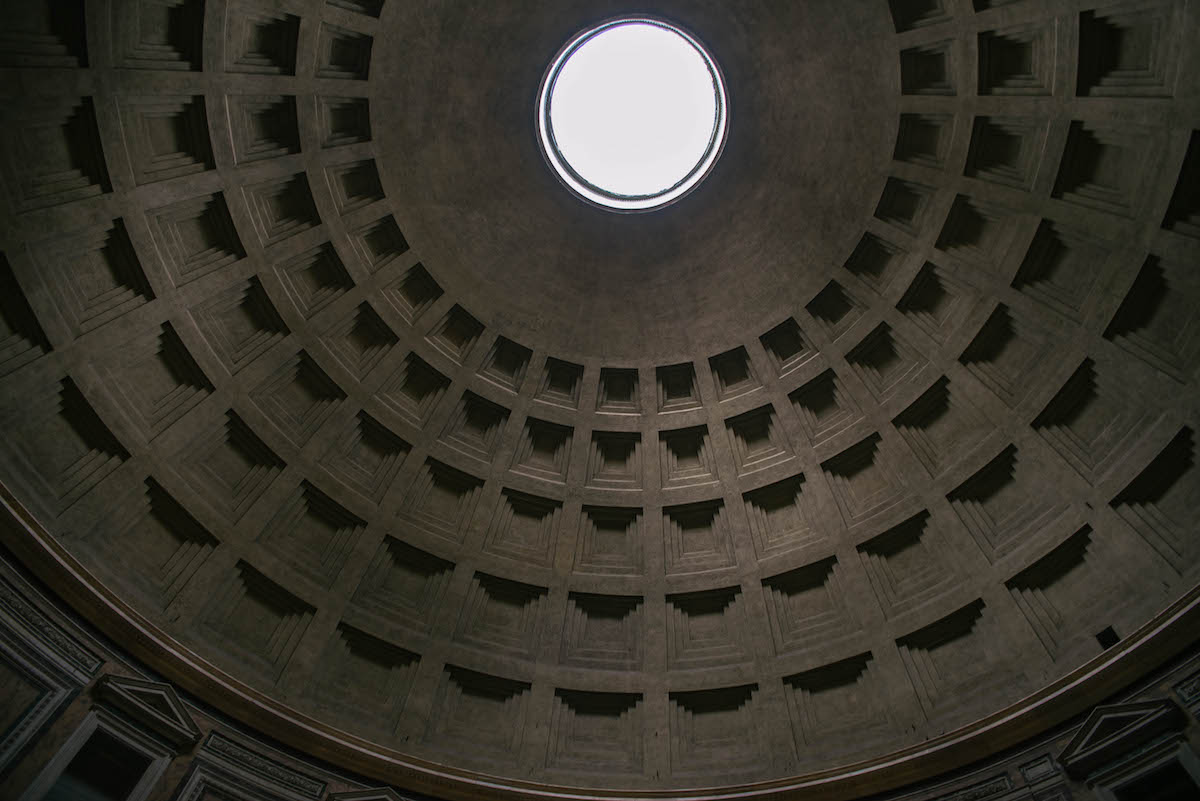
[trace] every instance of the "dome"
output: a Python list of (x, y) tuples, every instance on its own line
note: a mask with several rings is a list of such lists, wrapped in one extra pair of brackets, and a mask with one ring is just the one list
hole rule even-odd
[[(349, 772), (443, 798), (781, 797), (813, 787), (829, 798), (863, 798), (997, 754), (1089, 708), (1179, 648), (1178, 610), (1194, 599), (1200, 564), (1195, 517), (1200, 279), (1200, 16), (1194, 3), (890, 0), (429, 3), (418, 0), (20, 1), (0, 42), (0, 221), (0, 488), (18, 529), (5, 544), (45, 585), (150, 670), (250, 730)], [(535, 113), (548, 66), (578, 33), (624, 15), (647, 15), (692, 34), (719, 67), (729, 103), (723, 147), (690, 193), (643, 214), (614, 214), (572, 193), (546, 162)]]

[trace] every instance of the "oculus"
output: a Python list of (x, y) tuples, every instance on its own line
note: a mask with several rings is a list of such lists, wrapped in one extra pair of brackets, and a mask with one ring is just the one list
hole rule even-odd
[(616, 212), (642, 212), (657, 209), (679, 200), (695, 188), (711, 170), (722, 150), (728, 126), (728, 105), (724, 80), (713, 58), (691, 34), (662, 20), (638, 16), (612, 19), (578, 33), (557, 54), (543, 78), (537, 106), (537, 130), (542, 151), (549, 165), (568, 188), (586, 201)]

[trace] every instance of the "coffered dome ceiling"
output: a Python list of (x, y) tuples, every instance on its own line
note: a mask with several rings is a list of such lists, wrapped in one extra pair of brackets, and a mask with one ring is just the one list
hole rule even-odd
[[(20, 0), (0, 36), (0, 419), (3, 498), (29, 529), (6, 544), (119, 643), (200, 699), (294, 747), (377, 779), (452, 797), (750, 795), (818, 785), (832, 798), (898, 785), (1008, 746), (1104, 697), (1122, 650), (1144, 640), (1200, 578), (1195, 450), (1200, 286), (1200, 25), (1194, 3), (1158, 1), (811, 0), (807, 2), (428, 2), (393, 0)], [(685, 200), (648, 215), (613, 215), (584, 204), (560, 186), (538, 152), (533, 109), (543, 72), (564, 41), (589, 24), (648, 11), (697, 33), (722, 67), (730, 95), (729, 141), (712, 174)]]
[[(750, 4), (738, 9), (722, 2), (663, 4), (660, 15), (685, 22), (717, 57), (729, 87), (731, 127), (726, 147), (713, 172), (687, 202), (649, 215), (604, 215), (565, 192), (542, 158), (533, 128), (535, 103), (543, 72), (560, 47), (580, 28), (632, 8), (590, 3), (547, 4), (534, 15), (464, 6), (411, 46), (378, 50), (372, 110), (380, 150), (398, 157), (381, 159), (383, 182), (407, 237), (431, 268), (437, 252), (439, 281), (469, 309), (485, 307), (527, 346), (581, 361), (596, 358), (616, 366), (673, 364), (728, 348), (771, 321), (781, 320), (808, 301), (829, 278), (827, 265), (842, 262), (861, 236), (895, 140), (899, 87), (894, 29), (886, 7), (873, 0)], [(406, 3), (380, 20), (398, 39), (446, 14)]]

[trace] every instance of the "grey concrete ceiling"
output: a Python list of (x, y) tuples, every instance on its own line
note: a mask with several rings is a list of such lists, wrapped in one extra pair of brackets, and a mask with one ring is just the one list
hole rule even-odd
[(521, 14), (492, 3), (456, 5), (449, 13), (435, 5), (410, 4), (383, 20), (387, 36), (407, 46), (383, 49), (376, 57), (372, 97), (385, 184), (414, 246), (437, 268), (451, 290), (531, 346), (547, 347), (567, 358), (601, 357), (622, 364), (679, 362), (699, 353), (728, 349), (808, 300), (855, 246), (873, 207), (896, 135), (899, 78), (890, 16), (879, 2), (664, 3), (655, 11), (699, 33), (719, 61), (730, 87), (731, 124), (727, 147), (712, 174), (687, 201), (650, 215), (612, 215), (579, 202), (561, 188), (542, 159), (533, 130), (533, 110), (541, 77), (555, 53), (581, 26), (641, 8), (635, 4), (549, 3)]
[(843, 782), (829, 797), (880, 788), (962, 764), (1072, 713), (1074, 700), (1040, 708), (1056, 681), (1083, 681), (1109, 627), (1122, 643), (1197, 584), (1200, 558), (1195, 522), (1200, 204), (1200, 54), (1195, 3), (941, 0), (659, 3), (648, 9), (696, 31), (720, 62), (730, 87), (732, 124), (724, 157), (696, 193), (656, 214), (616, 216), (576, 201), (545, 168), (533, 132), (533, 101), (546, 63), (575, 30), (635, 7), (602, 2), (452, 4), (371, 0), (21, 2), (0, 45), (0, 472), (6, 499), (40, 535), (9, 544), (113, 637), (181, 686), (264, 733), (365, 774), (457, 797), (510, 797), (575, 788), (607, 794), (771, 792), (815, 776)]

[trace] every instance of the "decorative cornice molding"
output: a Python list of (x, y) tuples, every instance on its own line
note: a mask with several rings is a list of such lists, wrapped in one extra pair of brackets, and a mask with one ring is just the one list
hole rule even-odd
[(319, 799), (325, 792), (326, 784), (282, 765), (216, 732), (211, 732), (201, 747), (198, 757), (211, 759), (214, 755), (227, 768), (239, 773), (243, 772), (286, 788), (300, 797)]
[(1012, 782), (1006, 774), (1002, 774), (971, 786), (959, 790), (946, 795), (937, 797), (930, 801), (981, 801), (1006, 792), (1012, 788)]
[(6, 580), (0, 578), (0, 604), (21, 624), (35, 634), (38, 639), (73, 668), (87, 677), (94, 676), (103, 663), (102, 659), (86, 649), (34, 606), (27, 601), (23, 594), (14, 587)]

